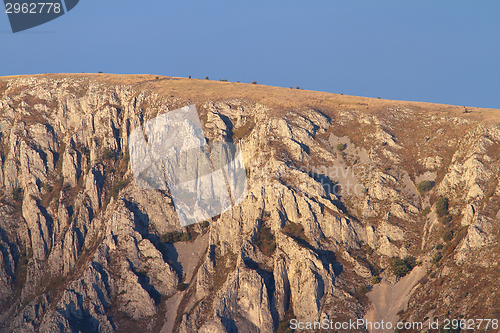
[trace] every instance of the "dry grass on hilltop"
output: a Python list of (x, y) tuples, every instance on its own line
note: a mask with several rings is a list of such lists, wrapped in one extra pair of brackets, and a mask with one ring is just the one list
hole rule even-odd
[[(149, 90), (164, 96), (174, 96), (188, 103), (203, 103), (208, 100), (219, 101), (235, 98), (242, 98), (263, 104), (277, 111), (301, 108), (313, 108), (328, 112), (328, 110), (356, 110), (381, 115), (389, 108), (409, 108), (418, 112), (424, 112), (431, 116), (454, 116), (486, 123), (500, 123), (500, 110), (494, 109), (471, 107), (467, 107), (468, 113), (464, 113), (464, 107), (451, 105), (417, 102), (390, 100), (344, 95), (332, 93), (268, 86), (264, 85), (196, 79), (179, 78), (144, 74), (138, 75), (94, 74), (83, 73), (79, 74), (62, 74), (41, 74), (33, 76), (52, 78), (65, 78), (69, 77), (92, 80), (106, 84), (132, 85), (139, 90)], [(0, 81), (15, 78), (28, 76), (0, 76)]]

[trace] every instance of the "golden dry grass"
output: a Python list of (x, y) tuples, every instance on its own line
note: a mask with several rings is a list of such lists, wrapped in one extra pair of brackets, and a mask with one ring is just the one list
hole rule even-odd
[(474, 107), (467, 107), (468, 113), (464, 113), (464, 107), (462, 106), (406, 101), (389, 100), (337, 94), (324, 92), (276, 87), (263, 85), (231, 82), (226, 82), (198, 79), (192, 79), (145, 74), (135, 75), (100, 74), (83, 73), (69, 74), (62, 73), (60, 74), (43, 74), (24, 76), (8, 76), (0, 77), (0, 81), (9, 80), (21, 77), (33, 77), (58, 79), (67, 78), (75, 78), (95, 81), (103, 84), (120, 85), (131, 85), (139, 91), (148, 90), (164, 96), (173, 96), (187, 103), (203, 103), (207, 101), (221, 101), (235, 98), (248, 100), (268, 106), (275, 111), (308, 108), (320, 109), (325, 112), (332, 111), (339, 109), (346, 110), (357, 110), (381, 116), (390, 108), (408, 108), (418, 112), (424, 112), (430, 116), (454, 116), (486, 123), (500, 123), (500, 110)]

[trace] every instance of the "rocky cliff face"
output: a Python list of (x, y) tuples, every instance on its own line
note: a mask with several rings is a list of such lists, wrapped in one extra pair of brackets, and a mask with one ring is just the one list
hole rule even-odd
[[(500, 317), (498, 275), (500, 199), (499, 170), (500, 127), (489, 120), (484, 110), (473, 110), (474, 118), (453, 107), (356, 98), (344, 96), (195, 80), (145, 77), (51, 75), (0, 79), (0, 321), (1, 332), (129, 332), (133, 330), (191, 332), (263, 332), (284, 331), (290, 318), (312, 321), (324, 319), (341, 320), (362, 318), (370, 303), (364, 293), (369, 288), (372, 275), (395, 281), (390, 258), (412, 256), (428, 267), (428, 275), (421, 280), (401, 318), (409, 320), (480, 315), (493, 318)], [(181, 228), (168, 191), (143, 189), (134, 183), (127, 149), (130, 132), (161, 113), (195, 103), (208, 141), (229, 141), (239, 144), (245, 161), (249, 193), (241, 204), (207, 222)]]

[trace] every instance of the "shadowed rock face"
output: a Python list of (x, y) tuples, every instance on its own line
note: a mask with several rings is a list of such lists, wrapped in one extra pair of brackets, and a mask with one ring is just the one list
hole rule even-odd
[[(342, 96), (342, 102), (323, 102), (338, 95), (321, 93), (315, 102), (312, 92), (293, 92), (294, 96), (308, 96), (310, 103), (296, 102), (284, 88), (282, 101), (273, 88), (182, 80), (137, 83), (114, 77), (112, 83), (95, 76), (61, 76), (0, 78), (0, 332), (92, 332), (137, 331), (264, 332), (283, 331), (288, 320), (317, 321), (326, 318), (336, 321), (363, 318), (370, 302), (363, 292), (370, 289), (372, 274), (378, 274), (390, 282), (397, 282), (391, 267), (391, 257), (414, 256), (430, 269), (410, 296), (407, 310), (397, 314), (402, 319), (445, 318), (444, 308), (449, 318), (499, 317), (498, 258), (500, 127), (459, 114), (434, 112), (432, 106), (388, 101), (347, 102), (350, 97)], [(128, 151), (130, 133), (151, 119), (191, 103), (183, 96), (189, 87), (192, 93), (207, 143), (225, 142), (238, 145), (244, 163), (248, 193), (242, 202), (213, 219), (182, 228), (168, 188), (150, 189), (136, 185)], [(416, 185), (423, 180), (434, 181), (432, 189), (419, 193)], [(435, 209), (439, 197), (448, 198), (447, 211), (437, 213)], [(262, 95), (247, 95), (246, 90), (261, 89)], [(207, 89), (216, 89), (217, 97), (208, 97)], [(164, 86), (182, 89), (178, 95)], [(274, 96), (271, 104), (265, 90)]]

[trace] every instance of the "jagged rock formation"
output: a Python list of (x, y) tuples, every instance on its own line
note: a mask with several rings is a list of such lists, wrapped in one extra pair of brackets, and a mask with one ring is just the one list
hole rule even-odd
[[(0, 293), (0, 331), (5, 332), (129, 332), (133, 330), (191, 332), (281, 332), (291, 318), (314, 321), (326, 318), (337, 320), (362, 318), (370, 302), (363, 293), (372, 276), (380, 274), (393, 282), (390, 258), (412, 255), (429, 267), (429, 274), (422, 280), (401, 317), (410, 320), (479, 315), (499, 318), (499, 290), (495, 283), (498, 273), (500, 200), (499, 169), (500, 127), (489, 110), (472, 109), (472, 113), (462, 114), (455, 107), (387, 101), (240, 84), (144, 76), (48, 75), (0, 79)], [(248, 194), (243, 203), (207, 222), (181, 229), (168, 191), (143, 189), (134, 183), (127, 152), (129, 132), (155, 116), (195, 102), (208, 141), (232, 141), (241, 147), (247, 168)], [(447, 210), (441, 218), (434, 210), (439, 197), (448, 198)], [(422, 179), (434, 182), (432, 190), (420, 193), (416, 186)], [(181, 241), (193, 242), (192, 250), (171, 243), (178, 234)], [(421, 214), (429, 206), (429, 215)]]

